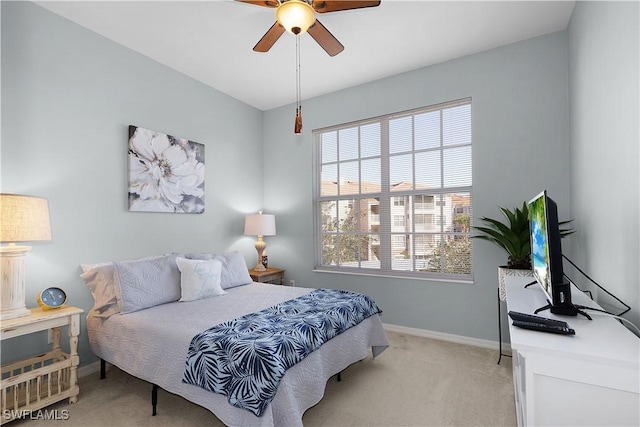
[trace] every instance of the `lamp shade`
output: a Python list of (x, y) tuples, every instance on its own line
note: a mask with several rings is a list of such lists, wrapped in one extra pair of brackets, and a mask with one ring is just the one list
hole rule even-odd
[(311, 5), (302, 0), (289, 0), (279, 5), (276, 11), (277, 21), (289, 32), (293, 34), (303, 34), (316, 21), (315, 12)]
[(0, 195), (0, 242), (8, 242), (12, 243), (19, 242), (44, 241), (50, 241), (52, 237), (48, 204), (47, 199), (39, 197), (4, 193)]
[(248, 214), (245, 218), (245, 222), (244, 235), (257, 236), (265, 236), (276, 235), (275, 216), (268, 214), (263, 214), (261, 212), (257, 214)]

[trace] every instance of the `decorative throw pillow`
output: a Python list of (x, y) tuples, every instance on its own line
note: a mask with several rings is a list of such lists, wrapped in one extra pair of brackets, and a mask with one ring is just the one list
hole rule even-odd
[(221, 284), (222, 289), (227, 289), (238, 286), (249, 284), (253, 282), (249, 274), (246, 262), (243, 255), (238, 251), (233, 251), (219, 254), (213, 253), (192, 253), (183, 255), (184, 258), (192, 259), (209, 260), (213, 259), (218, 260), (222, 263)]
[(195, 260), (178, 257), (176, 259), (177, 266), (181, 273), (181, 296), (180, 301), (190, 301), (223, 295), (227, 293), (221, 287), (220, 283), (221, 277), (222, 265), (220, 261), (216, 260)]
[(117, 274), (121, 294), (120, 309), (122, 315), (162, 304), (176, 301), (180, 299), (180, 272), (177, 267), (174, 254), (153, 259), (119, 262), (114, 263)]

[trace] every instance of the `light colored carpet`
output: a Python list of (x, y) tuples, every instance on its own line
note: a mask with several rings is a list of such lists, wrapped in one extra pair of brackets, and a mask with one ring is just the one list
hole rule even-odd
[[(498, 351), (391, 332), (387, 332), (391, 347), (374, 360), (370, 357), (351, 366), (342, 373), (342, 381), (338, 383), (334, 377), (328, 381), (324, 399), (305, 413), (303, 420), (304, 426), (509, 426), (516, 425), (510, 358), (503, 358), (501, 364), (496, 365)], [(99, 381), (97, 373), (80, 379), (80, 397), (77, 404), (71, 406), (65, 401), (49, 406), (47, 410), (68, 410), (68, 420), (17, 420), (10, 423), (9, 427), (44, 425), (66, 427), (161, 426), (219, 426), (223, 425), (211, 412), (180, 397), (160, 390), (158, 394), (158, 415), (151, 417), (151, 385), (112, 367), (108, 370), (106, 380)]]

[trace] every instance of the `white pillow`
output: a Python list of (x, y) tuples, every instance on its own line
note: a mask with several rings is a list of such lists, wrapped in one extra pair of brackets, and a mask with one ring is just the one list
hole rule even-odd
[(92, 315), (98, 317), (107, 318), (114, 314), (120, 313), (120, 306), (119, 302), (121, 298), (117, 275), (115, 268), (113, 263), (103, 263), (101, 264), (90, 265), (82, 264), (81, 267), (83, 271), (80, 277), (85, 281), (86, 285), (90, 288), (94, 301), (94, 305), (92, 309)]
[(221, 284), (222, 289), (226, 289), (238, 286), (249, 284), (253, 282), (248, 272), (248, 268), (243, 255), (238, 251), (235, 251), (218, 254), (214, 253), (199, 253), (177, 254), (178, 256), (189, 259), (209, 260), (214, 259), (218, 260), (222, 263)]
[(221, 286), (224, 290), (225, 289), (248, 284), (253, 282), (248, 272), (248, 269), (243, 255), (237, 251), (224, 253), (212, 255), (212, 259), (217, 259), (222, 263)]
[(176, 262), (181, 274), (181, 297), (179, 301), (190, 301), (222, 295), (227, 293), (221, 288), (221, 279), (222, 263), (217, 260), (194, 260), (177, 257)]
[[(85, 282), (90, 289), (95, 302), (92, 311), (92, 315), (97, 317), (106, 318), (121, 312), (121, 303), (122, 299), (120, 291), (120, 284), (114, 262), (102, 262), (93, 264), (81, 264), (81, 268), (83, 272), (80, 277), (85, 280)], [(161, 255), (129, 260), (125, 262), (129, 262), (151, 260), (162, 258), (167, 255)]]

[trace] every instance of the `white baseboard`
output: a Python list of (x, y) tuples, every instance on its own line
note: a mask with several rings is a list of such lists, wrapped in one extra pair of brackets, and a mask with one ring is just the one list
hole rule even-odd
[[(388, 324), (383, 324), (386, 331), (401, 333), (426, 338), (434, 339), (486, 348), (494, 350), (499, 350), (499, 343), (494, 341), (485, 340), (439, 332), (415, 328)], [(503, 353), (510, 354), (511, 351), (509, 343), (503, 343)]]

